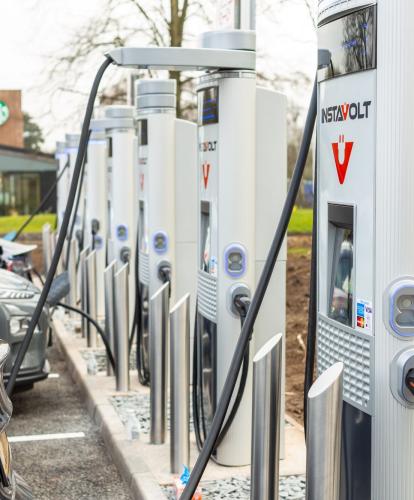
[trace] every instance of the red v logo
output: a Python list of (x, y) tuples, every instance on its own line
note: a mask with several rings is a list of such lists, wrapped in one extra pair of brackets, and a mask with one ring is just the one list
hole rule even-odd
[(207, 162), (204, 162), (202, 166), (203, 173), (203, 177), (204, 185), (205, 189), (207, 189), (209, 178), (210, 171), (211, 167), (211, 164)]
[[(344, 135), (340, 135), (338, 143), (332, 143), (332, 147), (338, 176), (339, 181), (341, 185), (344, 184), (351, 155), (353, 150), (354, 142), (345, 142), (345, 138)], [(344, 148), (343, 161), (340, 161), (340, 157), (339, 144), (343, 144)]]
[(344, 121), (346, 121), (348, 116), (350, 105), (348, 104), (344, 104), (340, 106), (342, 111)]

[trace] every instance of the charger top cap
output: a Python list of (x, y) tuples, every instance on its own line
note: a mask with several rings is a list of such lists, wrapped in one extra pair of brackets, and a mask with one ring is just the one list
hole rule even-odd
[(56, 144), (56, 154), (66, 153), (65, 152), (66, 146), (66, 142), (64, 141), (57, 141)]
[(127, 128), (134, 128), (135, 124), (135, 115), (133, 106), (123, 105), (112, 105), (104, 108), (104, 119), (96, 119), (91, 121), (99, 127), (103, 128), (106, 130), (120, 129)]
[(251, 30), (237, 30), (226, 30), (212, 31), (204, 33), (200, 36), (199, 43), (201, 48), (208, 49), (239, 50), (248, 51), (256, 51), (256, 32)]
[(153, 94), (171, 94), (175, 95), (177, 86), (176, 80), (172, 79), (142, 79), (137, 81), (136, 86), (136, 94), (140, 96), (144, 95)]
[(80, 134), (76, 133), (70, 133), (65, 135), (66, 143), (66, 147), (69, 148), (79, 148)]
[(108, 118), (134, 118), (134, 110), (132, 106), (124, 105), (115, 105), (113, 106), (109, 106), (105, 108), (105, 117)]
[(136, 94), (137, 96), (136, 103), (137, 110), (155, 109), (153, 108), (176, 109), (176, 81), (172, 79), (157, 80), (147, 79), (145, 80), (139, 80), (136, 85)]
[(100, 118), (94, 118), (96, 119), (92, 119), (90, 125), (90, 129), (92, 133), (96, 132), (105, 131), (107, 122), (107, 120)]

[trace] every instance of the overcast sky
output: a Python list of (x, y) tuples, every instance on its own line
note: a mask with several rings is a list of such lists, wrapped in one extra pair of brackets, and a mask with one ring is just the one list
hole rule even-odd
[[(80, 116), (70, 110), (82, 107), (86, 97), (66, 94), (54, 99), (50, 107), (51, 96), (44, 89), (44, 80), (50, 57), (55, 58), (67, 46), (76, 30), (90, 19), (102, 15), (101, 9), (105, 0), (2, 0), (0, 40), (1, 67), (0, 76), (0, 89), (23, 89), (23, 109), (31, 114), (38, 122), (47, 134), (47, 149), (51, 150), (56, 140), (60, 140), (65, 132), (76, 131)], [(297, 71), (305, 72), (312, 79), (316, 57), (316, 38), (313, 24), (304, 0), (288, 0), (283, 7), (278, 6), (264, 16), (259, 14), (257, 21), (259, 68), (284, 77), (292, 75)], [(305, 88), (297, 95), (288, 96), (305, 106), (309, 89)], [(85, 93), (89, 90), (88, 80), (91, 82), (97, 68), (92, 66), (85, 76)], [(276, 5), (278, 0), (258, 0), (258, 12), (265, 1), (272, 5)]]

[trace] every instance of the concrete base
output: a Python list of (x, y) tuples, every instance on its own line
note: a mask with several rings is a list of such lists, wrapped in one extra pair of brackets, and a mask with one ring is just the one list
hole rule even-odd
[[(166, 499), (159, 485), (172, 485), (176, 477), (170, 473), (170, 454), (168, 438), (164, 445), (149, 445), (149, 436), (142, 434), (139, 440), (128, 440), (126, 429), (110, 401), (110, 397), (116, 395), (114, 377), (108, 377), (103, 372), (95, 376), (88, 375), (86, 363), (79, 350), (85, 349), (85, 340), (67, 329), (57, 313), (53, 321), (55, 336), (66, 359), (72, 378), (78, 385), (84, 397), (88, 411), (100, 429), (106, 446), (121, 474), (131, 489), (134, 498), (148, 500)], [(305, 449), (303, 428), (287, 416), (288, 424), (285, 429), (285, 459), (280, 462), (280, 475), (296, 475), (305, 474)], [(250, 467), (222, 467), (210, 461), (202, 480), (213, 480), (250, 475)], [(148, 393), (149, 389), (141, 386), (138, 382), (136, 371), (130, 373), (131, 391), (144, 393)], [(191, 435), (191, 466), (195, 463), (198, 453), (194, 435)]]

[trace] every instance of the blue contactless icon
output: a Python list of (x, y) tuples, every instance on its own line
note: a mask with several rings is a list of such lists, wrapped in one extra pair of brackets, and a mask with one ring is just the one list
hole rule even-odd
[(128, 230), (127, 226), (123, 225), (119, 225), (118, 227), (117, 225), (116, 231), (117, 239), (120, 241), (126, 241), (128, 238)]
[(225, 251), (224, 258), (225, 271), (230, 277), (235, 278), (240, 278), (245, 274), (247, 266), (246, 251), (240, 244), (234, 244), (227, 247)]
[(168, 249), (168, 238), (166, 233), (162, 231), (158, 231), (160, 232), (155, 233), (153, 237), (153, 247), (155, 252), (159, 254), (165, 254)]

